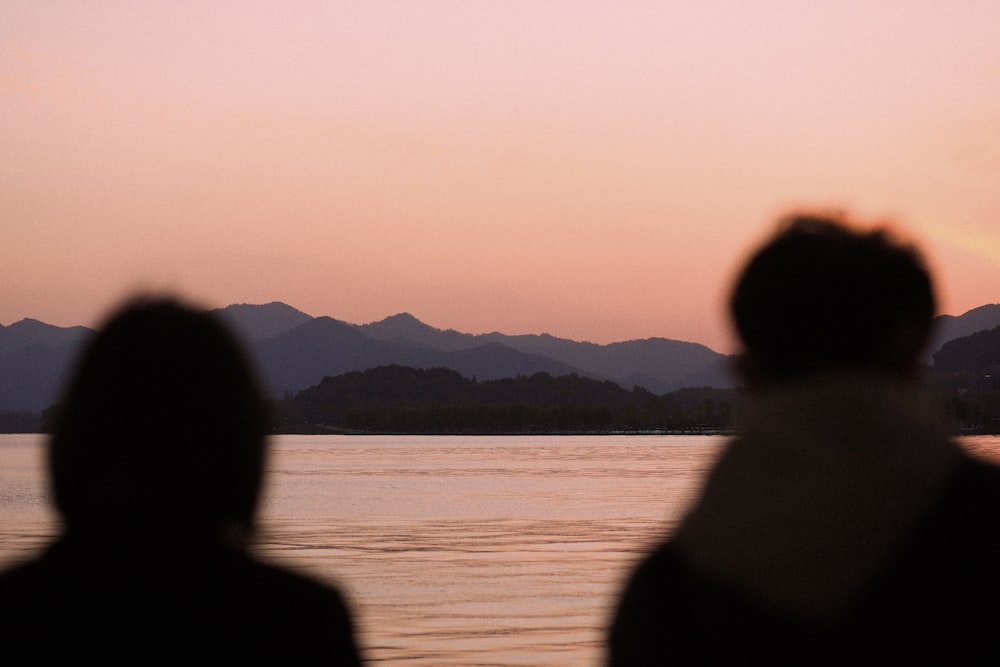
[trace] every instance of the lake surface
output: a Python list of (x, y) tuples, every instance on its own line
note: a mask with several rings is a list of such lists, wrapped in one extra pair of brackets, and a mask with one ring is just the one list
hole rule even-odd
[[(666, 535), (691, 501), (725, 438), (710, 436), (529, 436), (509, 437), (363, 436), (281, 436), (274, 442), (258, 551), (262, 556), (338, 583), (351, 601), (368, 663), (382, 665), (432, 666), (599, 665), (602, 657), (604, 630), (619, 587), (631, 564)], [(47, 502), (42, 463), (43, 438), (35, 435), (0, 435), (0, 565), (25, 556), (46, 542), (58, 528)], [(975, 453), (1000, 460), (1000, 437), (977, 437), (962, 440)]]

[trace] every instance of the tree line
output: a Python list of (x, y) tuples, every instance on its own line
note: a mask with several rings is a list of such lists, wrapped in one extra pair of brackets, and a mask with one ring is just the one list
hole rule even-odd
[[(741, 389), (689, 388), (658, 395), (638, 386), (628, 390), (610, 381), (602, 381), (573, 374), (555, 377), (545, 372), (497, 380), (478, 381), (446, 368), (418, 369), (400, 366), (385, 366), (326, 378), (315, 386), (274, 403), (279, 432), (325, 432), (459, 434), (623, 433), (638, 432), (693, 433), (733, 432), (743, 396)], [(1000, 374), (966, 373), (931, 373), (927, 386), (954, 434), (1000, 434)]]
[(384, 433), (473, 434), (591, 433), (659, 431), (680, 432), (724, 430), (730, 426), (736, 391), (729, 389), (689, 389), (658, 396), (639, 386), (628, 391), (613, 382), (591, 379), (574, 374), (555, 377), (543, 372), (513, 378), (479, 381), (446, 368), (418, 369), (400, 366), (384, 366), (323, 379), (321, 383), (275, 403), (279, 430), (284, 432), (333, 431)]

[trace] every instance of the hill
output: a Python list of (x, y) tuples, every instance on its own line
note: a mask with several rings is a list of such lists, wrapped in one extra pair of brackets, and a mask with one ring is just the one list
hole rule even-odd
[(287, 432), (349, 431), (374, 433), (546, 433), (615, 432), (661, 430), (702, 430), (721, 427), (731, 416), (735, 390), (699, 390), (661, 397), (639, 388), (628, 391), (613, 382), (568, 375), (554, 377), (546, 373), (484, 381), (470, 379), (453, 370), (444, 368), (420, 369), (398, 366), (384, 366), (323, 379), (318, 385), (276, 402), (280, 430)]
[(284, 303), (274, 302), (264, 305), (236, 304), (212, 311), (226, 323), (247, 342), (253, 343), (279, 335), (310, 321), (312, 317)]
[(383, 341), (403, 341), (444, 351), (458, 351), (489, 343), (496, 343), (524, 353), (552, 359), (591, 377), (613, 380), (624, 387), (641, 386), (651, 391), (660, 393), (687, 386), (732, 387), (736, 380), (728, 374), (728, 358), (700, 344), (661, 338), (634, 340), (604, 345), (559, 338), (547, 334), (509, 335), (497, 332), (475, 335), (430, 327), (408, 313), (403, 313), (359, 327), (369, 335)]
[(356, 326), (321, 316), (272, 338), (255, 342), (254, 351), (258, 364), (272, 395), (280, 396), (313, 386), (325, 377), (387, 365), (400, 365), (418, 368), (447, 367), (468, 378), (492, 379), (539, 372), (548, 372), (562, 376), (579, 370), (549, 358), (524, 353), (498, 344), (487, 344), (467, 349), (444, 351), (423, 346), (404, 340), (383, 340), (370, 337)]
[(1000, 434), (1000, 326), (947, 342), (934, 355), (934, 363), (929, 380), (932, 391), (942, 402), (956, 432), (966, 434)]
[(959, 316), (942, 315), (935, 318), (935, 331), (928, 349), (928, 360), (949, 341), (969, 336), (980, 331), (992, 329), (1000, 325), (1000, 304), (988, 304), (970, 310)]
[(84, 327), (58, 327), (30, 319), (25, 319), (8, 326), (0, 326), (0, 411), (14, 412), (18, 411), (39, 412), (52, 404), (83, 344), (94, 331)]
[(989, 330), (980, 331), (968, 336), (949, 341), (934, 354), (931, 379), (933, 386), (938, 389), (948, 389), (960, 391), (1000, 391), (1000, 326)]

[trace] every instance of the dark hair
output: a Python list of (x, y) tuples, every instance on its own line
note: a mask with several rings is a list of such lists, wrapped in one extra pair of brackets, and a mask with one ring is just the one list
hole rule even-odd
[(264, 398), (248, 360), (234, 336), (211, 315), (172, 299), (142, 299), (130, 302), (117, 312), (89, 342), (67, 387), (57, 411), (48, 454), (56, 505), (69, 528), (131, 521), (164, 524), (180, 530), (214, 532), (231, 523), (251, 527), (263, 474), (267, 417)]
[(798, 214), (781, 222), (778, 233), (752, 257), (736, 283), (731, 299), (731, 313), (738, 332), (751, 357), (769, 378), (789, 377), (836, 368), (864, 368), (898, 371), (912, 367), (928, 338), (936, 306), (930, 274), (917, 250), (893, 239), (885, 228), (868, 231), (853, 228), (839, 218)]

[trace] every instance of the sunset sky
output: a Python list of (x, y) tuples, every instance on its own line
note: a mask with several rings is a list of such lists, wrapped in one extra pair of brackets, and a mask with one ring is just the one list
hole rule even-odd
[(795, 206), (843, 208), (862, 220), (892, 218), (926, 249), (938, 277), (942, 312), (956, 314), (1000, 299), (1000, 1), (812, 2), (362, 1), (352, 2), (47, 2), (2, 0), (0, 18), (0, 324), (31, 317), (58, 325), (95, 324), (109, 306), (137, 288), (173, 289), (211, 306), (281, 300), (311, 314), (365, 324), (405, 310), (433, 326), (471, 332), (542, 333), (601, 343), (656, 336), (701, 342), (723, 352), (732, 347), (722, 304), (735, 267), (780, 214)]

